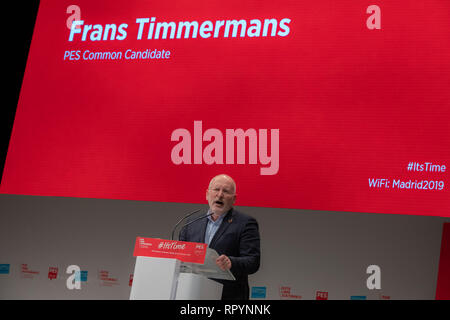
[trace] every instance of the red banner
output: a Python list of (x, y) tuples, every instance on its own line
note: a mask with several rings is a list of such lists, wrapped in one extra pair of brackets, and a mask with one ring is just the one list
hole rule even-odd
[(159, 239), (149, 238), (137, 237), (133, 256), (140, 256), (164, 258), (168, 258), (177, 259), (184, 262), (187, 262), (203, 264), (205, 259), (207, 245), (203, 243), (199, 243), (179, 241)]
[(200, 1), (176, 0), (160, 2), (148, 1), (79, 1), (47, 0), (41, 1), (0, 190), (0, 193), (192, 203), (204, 203), (204, 191), (211, 177), (220, 173), (229, 173), (238, 183), (237, 205), (266, 207), (442, 216), (450, 216), (449, 178), (450, 136), (448, 123), (450, 106), (450, 25), (448, 1), (377, 1), (377, 5), (370, 5), (365, 1), (272, 1), (260, 0)]

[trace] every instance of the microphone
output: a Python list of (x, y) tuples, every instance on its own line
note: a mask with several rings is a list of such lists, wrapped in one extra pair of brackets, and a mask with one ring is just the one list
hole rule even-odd
[(204, 216), (201, 216), (197, 218), (192, 221), (191, 221), (186, 224), (180, 229), (180, 233), (181, 233), (181, 229), (182, 230), (189, 225), (197, 221), (202, 219), (207, 218), (215, 213), (212, 212)]
[(192, 215), (200, 211), (200, 209), (196, 210), (186, 215), (177, 222), (172, 231), (171, 241), (172, 240), (174, 240), (174, 236), (175, 230), (180, 223)]

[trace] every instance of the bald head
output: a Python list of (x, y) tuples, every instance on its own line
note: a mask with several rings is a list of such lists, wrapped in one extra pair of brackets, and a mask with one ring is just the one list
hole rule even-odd
[(217, 179), (225, 181), (229, 181), (231, 183), (233, 191), (233, 194), (237, 193), (236, 192), (236, 184), (234, 180), (229, 176), (225, 174), (220, 174), (212, 178), (209, 184), (209, 187), (207, 188), (211, 189), (211, 187)]

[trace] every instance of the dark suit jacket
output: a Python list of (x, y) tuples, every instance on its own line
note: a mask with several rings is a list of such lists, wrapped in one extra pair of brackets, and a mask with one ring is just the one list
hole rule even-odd
[[(224, 254), (230, 258), (232, 266), (230, 270), (236, 278), (236, 281), (226, 280), (214, 280), (223, 284), (222, 300), (236, 299), (249, 300), (249, 294), (248, 275), (254, 273), (259, 269), (260, 261), (260, 239), (257, 221), (253, 218), (237, 211), (232, 208), (225, 216), (221, 224), (210, 243), (209, 247), (215, 249), (219, 255)], [(205, 236), (208, 219), (204, 218), (187, 226), (181, 230), (179, 240), (182, 241), (205, 243)]]

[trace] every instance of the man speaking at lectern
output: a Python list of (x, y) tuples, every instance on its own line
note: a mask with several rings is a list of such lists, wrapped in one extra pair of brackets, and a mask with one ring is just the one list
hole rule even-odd
[(219, 255), (215, 263), (223, 270), (229, 269), (235, 277), (236, 281), (226, 280), (215, 280), (223, 284), (222, 300), (229, 300), (233, 299), (248, 300), (249, 294), (248, 275), (254, 273), (259, 269), (260, 259), (260, 239), (257, 221), (253, 218), (238, 211), (233, 208), (236, 197), (236, 185), (233, 179), (229, 175), (221, 174), (212, 179), (206, 192), (206, 196), (209, 206), (208, 214), (212, 215), (189, 225), (182, 229), (180, 235), (179, 240), (184, 241), (207, 243), (209, 247), (215, 249)]

